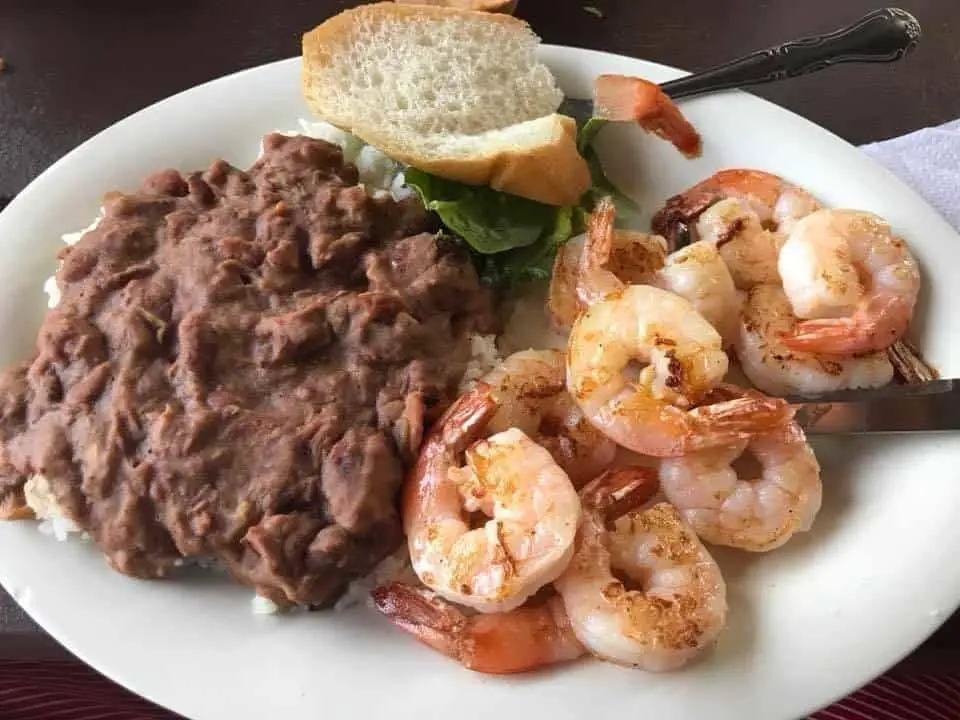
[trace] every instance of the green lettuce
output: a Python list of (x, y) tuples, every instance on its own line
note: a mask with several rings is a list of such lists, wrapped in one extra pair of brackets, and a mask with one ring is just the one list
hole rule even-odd
[(405, 183), (417, 192), (426, 208), (436, 213), (447, 230), (462, 241), (470, 250), (479, 273), (486, 282), (500, 286), (516, 285), (523, 282), (549, 279), (556, 250), (572, 237), (584, 231), (588, 214), (601, 197), (610, 195), (617, 209), (617, 226), (635, 227), (641, 211), (635, 202), (618, 190), (606, 176), (593, 145), (596, 135), (606, 122), (593, 117), (579, 128), (578, 148), (587, 162), (591, 175), (591, 186), (578, 205), (557, 207), (497, 191), (485, 186), (473, 186), (445, 179), (414, 168), (405, 169)]
[(610, 196), (616, 210), (616, 226), (623, 228), (637, 228), (640, 224), (641, 209), (632, 199), (621, 192), (606, 175), (593, 144), (600, 130), (607, 125), (608, 121), (598, 118), (590, 118), (580, 126), (578, 136), (578, 149), (586, 161), (591, 174), (591, 187), (583, 202), (591, 208), (603, 196)]
[(461, 238), (476, 252), (485, 255), (496, 254), (533, 245), (543, 238), (555, 224), (558, 208), (494, 190), (485, 186), (473, 186), (441, 178), (413, 168), (405, 170), (405, 183), (416, 190), (427, 209), (434, 211), (448, 229)]

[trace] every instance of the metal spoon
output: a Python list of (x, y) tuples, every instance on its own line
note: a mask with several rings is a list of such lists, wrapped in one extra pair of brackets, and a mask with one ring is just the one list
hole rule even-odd
[[(661, 89), (674, 99), (700, 95), (727, 89), (749, 87), (815, 72), (839, 63), (854, 62), (884, 63), (899, 60), (915, 48), (921, 37), (920, 24), (912, 14), (900, 8), (886, 8), (873, 11), (854, 23), (831, 33), (803, 38), (758, 51), (704, 71), (661, 84)], [(585, 120), (593, 115), (593, 101), (567, 98), (558, 110), (578, 120)]]

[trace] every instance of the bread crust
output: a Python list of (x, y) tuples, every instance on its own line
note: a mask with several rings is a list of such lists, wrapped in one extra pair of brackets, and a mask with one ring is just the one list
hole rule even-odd
[(399, 4), (426, 5), (443, 6), (488, 12), (495, 12), (512, 14), (515, 10), (517, 5), (517, 0), (393, 0)]
[(439, 176), (473, 185), (488, 185), (492, 188), (551, 205), (575, 205), (589, 188), (591, 182), (589, 170), (576, 145), (576, 125), (572, 118), (556, 114), (528, 121), (543, 124), (544, 136), (550, 138), (537, 145), (505, 147), (470, 156), (424, 156), (389, 139), (385, 130), (354, 123), (353, 118), (337, 116), (325, 106), (314, 89), (314, 76), (333, 61), (337, 47), (350, 41), (353, 29), (360, 19), (377, 21), (400, 19), (413, 22), (426, 17), (457, 17), (472, 16), (527, 32), (527, 23), (508, 15), (432, 5), (415, 5), (381, 2), (347, 10), (331, 18), (304, 35), (301, 84), (303, 94), (311, 111), (326, 121), (352, 133), (396, 160)]

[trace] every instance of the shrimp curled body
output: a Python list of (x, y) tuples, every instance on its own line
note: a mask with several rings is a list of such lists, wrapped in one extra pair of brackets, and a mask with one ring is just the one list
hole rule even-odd
[[(656, 672), (679, 668), (712, 645), (725, 626), (727, 609), (725, 583), (715, 562), (672, 505), (661, 503), (651, 508), (632, 512), (616, 521), (612, 530), (607, 530), (602, 515), (585, 509), (574, 558), (568, 569), (554, 584), (561, 595), (576, 636), (595, 656), (619, 664)], [(628, 576), (639, 589), (628, 589), (613, 573), (614, 568)]]
[(781, 250), (778, 266), (785, 292), (797, 316), (803, 320), (783, 342), (793, 349), (836, 355), (849, 355), (885, 349), (902, 337), (910, 323), (920, 288), (920, 276), (917, 264), (904, 241), (893, 234), (891, 228), (882, 218), (867, 212), (831, 208), (811, 214), (798, 223)]
[[(521, 672), (576, 659), (588, 652), (574, 634), (563, 599), (555, 595), (548, 597), (543, 604), (526, 606), (503, 612), (471, 615), (427, 589), (394, 582), (376, 589), (373, 594), (374, 604), (388, 619), (423, 643), (457, 661), (467, 668), (484, 673), (503, 674)], [(610, 521), (634, 510), (650, 499), (657, 492), (656, 472), (649, 468), (623, 468), (603, 475), (583, 490), (583, 503)], [(602, 493), (597, 489), (602, 484)]]
[(587, 233), (568, 242), (556, 253), (549, 291), (547, 307), (551, 323), (558, 332), (568, 331), (580, 313), (595, 302), (619, 293), (629, 284), (652, 285), (674, 293), (688, 300), (721, 334), (727, 345), (735, 338), (740, 300), (730, 272), (716, 247), (708, 242), (698, 242), (667, 255), (667, 242), (661, 236), (615, 229), (615, 206), (609, 197), (599, 201), (591, 214)]
[[(821, 506), (822, 489), (819, 464), (800, 427), (794, 422), (782, 428), (736, 443), (662, 461), (660, 469), (661, 487), (668, 500), (678, 508), (700, 538), (709, 543), (758, 552), (768, 551), (781, 546), (796, 533), (809, 530)], [(732, 463), (747, 450), (758, 460), (763, 470), (757, 479), (739, 479)]]
[(883, 387), (892, 380), (894, 368), (885, 352), (864, 353), (853, 356), (829, 356), (790, 348), (784, 341), (793, 333), (798, 321), (783, 290), (778, 285), (758, 285), (747, 292), (742, 311), (739, 334), (735, 346), (741, 368), (755, 387), (773, 395), (811, 395), (845, 389)]
[(551, 350), (539, 351), (529, 350), (515, 353), (504, 360), (501, 365), (482, 379), (491, 386), (500, 407), (487, 426), (487, 432), (494, 433), (513, 428), (521, 430), (550, 452), (556, 462), (569, 476), (575, 487), (579, 487), (598, 476), (612, 464), (617, 452), (617, 445), (589, 422), (567, 391), (565, 380), (565, 354), (561, 351)]
[(512, 674), (577, 659), (587, 652), (573, 632), (562, 600), (555, 595), (541, 605), (529, 608), (525, 607), (502, 613), (469, 615), (428, 590), (397, 583), (375, 589), (373, 596), (375, 606), (396, 625), (427, 645), (477, 672), (493, 674)]
[[(720, 335), (687, 301), (670, 292), (648, 286), (629, 286), (618, 294), (591, 306), (579, 317), (570, 334), (567, 361), (567, 384), (571, 394), (592, 423), (619, 444), (638, 453), (659, 457), (679, 456), (696, 449), (732, 442), (791, 418), (794, 411), (781, 399), (749, 397), (693, 408), (698, 399), (721, 382), (729, 366)], [(631, 374), (635, 362), (647, 365), (641, 371)]]
[[(413, 568), (422, 583), (442, 597), (483, 612), (498, 612), (516, 608), (541, 587), (553, 581), (568, 565), (580, 512), (579, 499), (567, 474), (557, 465), (549, 453), (516, 428), (474, 442), (498, 408), (487, 385), (479, 382), (475, 389), (458, 399), (437, 423), (424, 442), (417, 462), (404, 487), (401, 509)], [(478, 510), (491, 518), (480, 527), (471, 530), (467, 514)], [(459, 467), (459, 453), (466, 455), (467, 467)]]
[(693, 236), (688, 239), (714, 243), (726, 263), (737, 287), (744, 290), (759, 284), (778, 284), (778, 254), (786, 236), (800, 219), (820, 208), (819, 202), (806, 191), (773, 174), (762, 171), (745, 169), (726, 169), (715, 174), (668, 200), (652, 221), (653, 229), (674, 245), (682, 244), (684, 230)]

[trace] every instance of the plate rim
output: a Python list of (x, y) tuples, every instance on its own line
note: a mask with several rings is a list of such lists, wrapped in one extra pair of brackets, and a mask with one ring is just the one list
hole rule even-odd
[[(106, 138), (154, 111), (159, 106), (193, 94), (200, 95), (210, 87), (240, 82), (246, 77), (273, 67), (298, 64), (300, 59), (299, 55), (243, 69), (208, 80), (160, 99), (127, 115), (93, 135), (60, 157), (30, 182), (0, 213), (0, 221), (21, 211), (21, 207), (37, 202), (33, 197), (67, 165), (92, 144), (104, 142)], [(94, 659), (96, 651), (88, 652), (88, 647), (78, 647), (62, 632), (56, 634), (47, 628), (58, 623), (44, 617), (44, 612), (23, 608), (26, 613), (61, 645), (84, 662), (133, 693), (173, 712), (177, 712), (152, 692), (142, 690), (123, 672), (113, 672), (112, 661), (100, 662)], [(912, 653), (940, 628), (960, 606), (959, 594), (949, 611), (944, 611), (930, 630), (906, 648), (897, 657), (873, 664), (877, 670), (851, 688), (809, 707), (807, 714), (828, 706), (882, 675)], [(654, 67), (679, 77), (690, 73), (678, 68), (653, 61), (601, 50), (543, 43), (540, 48), (546, 52), (574, 53), (583, 62), (588, 55), (594, 58), (586, 64), (630, 61)], [(838, 135), (793, 111), (745, 91), (733, 90), (723, 94), (747, 95), (754, 101), (773, 108), (782, 113), (787, 113), (850, 147), (856, 147)], [(901, 192), (911, 195), (928, 208), (950, 227), (939, 211), (896, 175), (872, 158), (864, 156), (873, 166), (875, 171), (886, 175), (888, 180), (897, 184)], [(0, 576), (4, 576), (3, 565), (0, 561)]]

